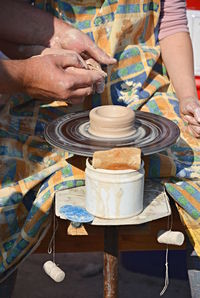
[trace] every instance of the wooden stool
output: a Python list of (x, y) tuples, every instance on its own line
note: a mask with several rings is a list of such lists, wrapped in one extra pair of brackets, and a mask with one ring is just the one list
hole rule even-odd
[[(94, 226), (86, 224), (76, 228), (68, 221), (58, 218), (58, 229), (56, 233), (56, 253), (79, 252), (91, 252), (104, 251), (104, 298), (118, 298), (118, 257), (119, 251), (132, 251), (141, 250), (145, 251), (158, 250), (162, 250), (166, 249), (166, 245), (160, 244), (157, 241), (157, 235), (160, 230), (166, 230), (168, 227), (168, 217), (163, 218), (139, 225), (123, 226)], [(173, 202), (171, 206), (173, 217), (173, 230), (182, 231), (184, 234), (184, 229), (175, 206)], [(52, 228), (51, 228), (36, 251), (36, 253), (47, 253), (50, 240), (52, 236)], [(186, 247), (185, 243), (180, 247), (169, 245), (169, 249), (178, 250), (182, 250)]]

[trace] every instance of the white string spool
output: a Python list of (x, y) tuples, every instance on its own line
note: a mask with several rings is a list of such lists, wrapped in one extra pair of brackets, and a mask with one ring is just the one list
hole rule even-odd
[(43, 268), (46, 274), (50, 276), (55, 282), (60, 282), (64, 280), (65, 276), (65, 272), (58, 267), (55, 263), (51, 261), (48, 261), (44, 263)]
[(183, 243), (185, 238), (183, 233), (178, 231), (172, 231), (170, 230), (166, 231), (162, 230), (158, 232), (157, 239), (158, 242), (163, 244), (167, 244), (181, 246)]

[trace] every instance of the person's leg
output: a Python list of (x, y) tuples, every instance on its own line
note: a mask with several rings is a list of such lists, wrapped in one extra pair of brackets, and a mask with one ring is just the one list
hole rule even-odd
[(188, 239), (187, 252), (187, 261), (188, 275), (191, 293), (191, 297), (194, 298), (199, 298), (200, 296), (200, 257), (198, 257), (196, 253), (189, 240)]
[(16, 279), (17, 275), (17, 270), (15, 270), (7, 279), (0, 283), (0, 298), (10, 298), (12, 297), (12, 293), (14, 289)]

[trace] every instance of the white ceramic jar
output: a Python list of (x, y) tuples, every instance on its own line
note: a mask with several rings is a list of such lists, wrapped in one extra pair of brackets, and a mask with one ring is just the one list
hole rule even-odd
[(131, 217), (136, 215), (143, 211), (143, 207), (144, 185), (144, 174), (143, 161), (139, 171), (133, 170), (113, 170), (95, 169), (91, 164), (90, 160), (87, 158), (86, 165), (85, 175), (86, 193), (86, 208), (88, 212), (97, 217), (109, 219), (117, 219)]

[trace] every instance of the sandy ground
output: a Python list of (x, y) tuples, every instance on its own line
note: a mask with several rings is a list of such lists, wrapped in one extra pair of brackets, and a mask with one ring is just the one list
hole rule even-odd
[[(31, 256), (20, 266), (14, 293), (13, 298), (91, 298), (99, 298), (103, 297), (103, 286), (102, 265), (103, 257), (102, 253), (79, 253), (73, 254), (57, 254), (56, 258), (57, 262), (67, 275), (62, 283), (56, 283), (45, 274), (42, 268), (44, 262), (52, 258), (47, 254), (37, 255), (35, 254)], [(164, 277), (158, 277), (136, 273), (129, 271), (120, 264), (119, 273), (119, 298), (154, 298), (159, 297), (164, 284)], [(170, 283), (166, 293), (162, 296), (165, 298), (191, 298), (188, 281), (184, 280), (170, 279)]]

